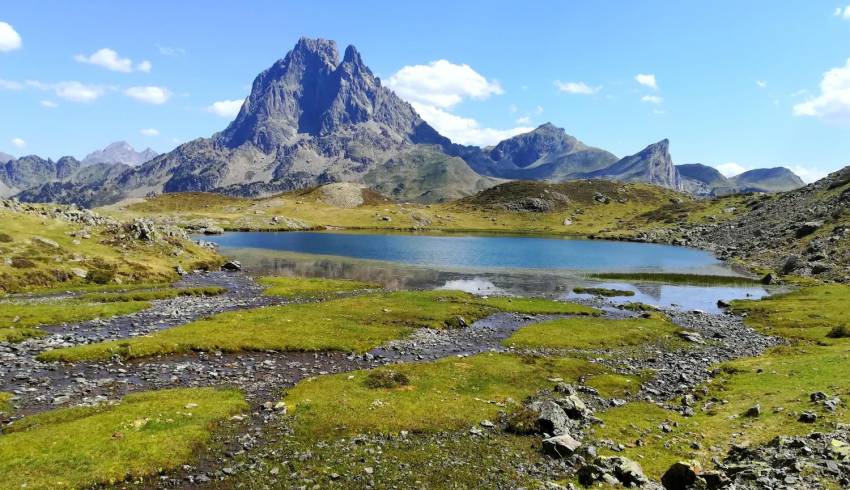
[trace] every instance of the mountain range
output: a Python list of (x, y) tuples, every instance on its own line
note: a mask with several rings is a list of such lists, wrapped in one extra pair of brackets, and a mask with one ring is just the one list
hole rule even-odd
[(90, 153), (82, 161), (70, 156), (63, 157), (56, 161), (45, 159), (36, 155), (28, 155), (17, 158), (5, 153), (0, 153), (0, 197), (8, 197), (24, 192), (21, 197), (26, 198), (27, 192), (38, 191), (45, 195), (40, 201), (64, 201), (64, 199), (56, 199), (44, 191), (63, 185), (71, 189), (88, 185), (95, 185), (153, 158), (158, 154), (149, 148), (143, 151), (137, 151), (128, 143), (121, 141), (110, 144), (103, 149)]
[[(220, 133), (190, 141), (158, 157), (150, 149), (138, 153), (123, 141), (89, 155), (80, 163), (68, 156), (55, 163), (32, 156), (9, 161), (0, 166), (0, 194), (17, 193), (22, 200), (71, 202), (86, 206), (105, 204), (125, 198), (180, 191), (212, 191), (241, 196), (258, 196), (341, 181), (360, 182), (398, 200), (437, 202), (470, 195), (509, 179), (560, 181), (597, 178), (633, 182), (646, 182), (685, 192), (704, 195), (740, 191), (778, 191), (799, 187), (803, 183), (787, 169), (758, 170), (730, 179), (697, 165), (674, 166), (666, 139), (624, 158), (588, 145), (549, 123), (486, 148), (455, 144), (424, 121), (410, 105), (380, 83), (354, 46), (347, 46), (341, 60), (335, 41), (302, 38), (286, 56), (258, 75), (236, 118)], [(81, 169), (97, 165), (99, 169), (80, 174)]]

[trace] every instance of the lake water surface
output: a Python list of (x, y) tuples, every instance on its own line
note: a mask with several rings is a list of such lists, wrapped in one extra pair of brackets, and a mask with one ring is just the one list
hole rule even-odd
[(691, 286), (638, 282), (606, 281), (589, 278), (587, 273), (607, 271), (648, 271), (735, 275), (727, 266), (707, 252), (689, 248), (637, 243), (533, 237), (391, 235), (313, 232), (236, 232), (203, 238), (218, 244), (224, 254), (240, 260), (248, 272), (263, 275), (349, 279), (375, 283), (394, 289), (455, 289), (481, 295), (501, 295), (540, 296), (565, 299), (583, 297), (571, 292), (578, 285), (633, 290), (634, 296), (610, 299), (612, 303), (638, 301), (656, 306), (719, 312), (717, 300), (764, 297), (769, 292), (761, 286)]
[(710, 272), (731, 274), (716, 258), (704, 251), (690, 248), (652, 244), (600, 240), (507, 236), (478, 236), (456, 235), (446, 236), (312, 232), (233, 232), (207, 238), (225, 248), (251, 248), (386, 261), (430, 267), (532, 269), (598, 271), (621, 271)]

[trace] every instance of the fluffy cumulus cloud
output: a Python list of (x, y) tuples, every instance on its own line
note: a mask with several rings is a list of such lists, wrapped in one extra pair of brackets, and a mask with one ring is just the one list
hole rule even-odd
[(136, 64), (129, 58), (122, 57), (115, 51), (109, 48), (102, 48), (90, 55), (77, 54), (74, 59), (81, 63), (91, 64), (105, 68), (112, 71), (127, 73), (135, 71), (149, 72), (153, 65), (148, 61), (142, 61)]
[(414, 108), (420, 115), (424, 119), (442, 134), (457, 142), (474, 145), (485, 146), (493, 144), (510, 137), (532, 130), (534, 128), (522, 126), (506, 129), (495, 129), (482, 127), (475, 119), (458, 116), (440, 108), (415, 102), (411, 102)]
[(20, 149), (25, 147), (26, 145), (26, 141), (21, 138), (17, 137), (10, 139), (10, 143), (15, 147)]
[(20, 49), (22, 45), (22, 41), (21, 37), (15, 29), (7, 22), (0, 21), (0, 52), (8, 52)]
[(511, 136), (534, 129), (525, 125), (506, 129), (495, 129), (483, 127), (474, 119), (458, 115), (452, 112), (453, 107), (468, 99), (482, 100), (505, 92), (497, 81), (489, 80), (466, 64), (455, 64), (445, 60), (438, 60), (425, 65), (415, 65), (403, 67), (389, 78), (386, 85), (404, 99), (411, 103), (420, 116), (442, 134), (454, 141), (462, 144), (489, 145)]
[(596, 94), (601, 90), (602, 86), (590, 86), (583, 82), (564, 82), (557, 79), (554, 83), (557, 89), (562, 92), (571, 94), (588, 95)]
[(166, 102), (171, 98), (172, 94), (167, 88), (156, 86), (136, 86), (128, 88), (124, 92), (124, 94), (140, 102), (158, 105), (164, 104)]
[(654, 74), (637, 74), (634, 78), (637, 83), (644, 86), (654, 89), (658, 89), (658, 86), (656, 78)]
[(234, 118), (239, 112), (244, 101), (243, 99), (235, 99), (231, 100), (225, 100), (217, 101), (206, 107), (206, 110), (221, 117), (228, 118)]
[(139, 130), (139, 133), (144, 136), (155, 137), (160, 135), (160, 131), (154, 128), (144, 128)]
[(802, 116), (814, 117), (841, 122), (850, 122), (850, 58), (844, 66), (834, 68), (824, 73), (821, 81), (819, 94), (793, 106), (793, 115)]
[(834, 12), (834, 15), (845, 20), (850, 20), (850, 6), (846, 6), (844, 7), (837, 7)]
[(498, 82), (488, 80), (466, 64), (454, 64), (446, 60), (438, 60), (425, 65), (404, 66), (387, 80), (387, 85), (400, 96), (407, 100), (442, 108), (449, 108), (459, 103), (466, 98), (485, 99), (493, 95), (503, 94), (503, 90)]
[(715, 168), (722, 174), (727, 177), (730, 177), (738, 175), (746, 171), (748, 169), (739, 163), (733, 162), (726, 163), (715, 165)]
[(641, 97), (641, 101), (643, 102), (652, 104), (657, 105), (661, 104), (663, 102), (663, 98), (659, 96), (655, 95), (646, 95)]

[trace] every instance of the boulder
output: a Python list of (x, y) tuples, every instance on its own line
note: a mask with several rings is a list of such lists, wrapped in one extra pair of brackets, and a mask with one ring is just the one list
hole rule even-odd
[(774, 273), (769, 273), (762, 277), (761, 282), (762, 284), (767, 285), (778, 284), (780, 281), (778, 276)]
[(641, 467), (638, 463), (624, 457), (597, 457), (593, 462), (582, 467), (578, 471), (578, 478), (581, 485), (590, 486), (600, 482), (610, 485), (622, 485), (627, 487), (642, 486), (650, 482), (646, 476), (645, 476)]
[(221, 269), (225, 271), (237, 271), (241, 270), (242, 267), (240, 262), (239, 261), (231, 260), (232, 261), (227, 261), (223, 266), (222, 264)]
[(823, 222), (817, 221), (809, 221), (801, 224), (796, 230), (795, 235), (798, 238), (802, 238), (811, 234), (818, 230), (823, 224)]
[(790, 274), (803, 266), (799, 256), (795, 255), (791, 255), (786, 257), (782, 260), (781, 273), (784, 275)]
[(558, 405), (560, 406), (570, 419), (580, 419), (584, 418), (588, 411), (587, 407), (579, 397), (573, 394), (557, 400)]
[(685, 490), (694, 486), (697, 481), (698, 476), (702, 469), (699, 463), (692, 461), (681, 461), (673, 464), (664, 474), (660, 480), (665, 489), (670, 490)]
[(546, 454), (555, 458), (564, 458), (572, 455), (580, 446), (582, 445), (567, 433), (545, 439), (544, 439), (542, 443), (543, 452)]
[(219, 226), (213, 225), (214, 226), (209, 226), (203, 229), (203, 233), (206, 235), (217, 235), (225, 233), (223, 228)]
[(568, 417), (562, 408), (556, 403), (552, 401), (546, 400), (532, 403), (529, 408), (538, 415), (536, 423), (540, 433), (555, 435), (567, 434), (570, 424)]

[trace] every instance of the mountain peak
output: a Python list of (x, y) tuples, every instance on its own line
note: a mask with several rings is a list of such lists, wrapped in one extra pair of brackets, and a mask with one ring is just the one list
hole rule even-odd
[(319, 38), (315, 38), (301, 37), (289, 55), (295, 56), (314, 57), (321, 60), (327, 64), (335, 67), (338, 63), (339, 57), (336, 41)]
[(354, 64), (363, 65), (362, 59), (360, 54), (354, 45), (349, 45), (346, 49), (344, 55), (342, 63), (350, 63)]
[(386, 135), (396, 141), (442, 143), (444, 139), (422, 121), (410, 105), (382, 86), (362, 60), (361, 56), (354, 46), (347, 46), (342, 63), (339, 59), (336, 42), (330, 40), (301, 38), (296, 45), (285, 57), (257, 76), (253, 84), (251, 93), (236, 118), (218, 138), (220, 143), (231, 149), (250, 143), (266, 154), (273, 154), (293, 145), (305, 136), (322, 137), (342, 131), (347, 132), (364, 123), (374, 122), (389, 130)]
[(154, 150), (148, 148), (143, 151), (136, 151), (134, 147), (125, 141), (117, 141), (108, 145), (101, 150), (94, 151), (86, 156), (82, 161), (82, 165), (85, 166), (103, 163), (112, 164), (120, 163), (132, 166), (140, 165), (152, 159), (158, 155)]

